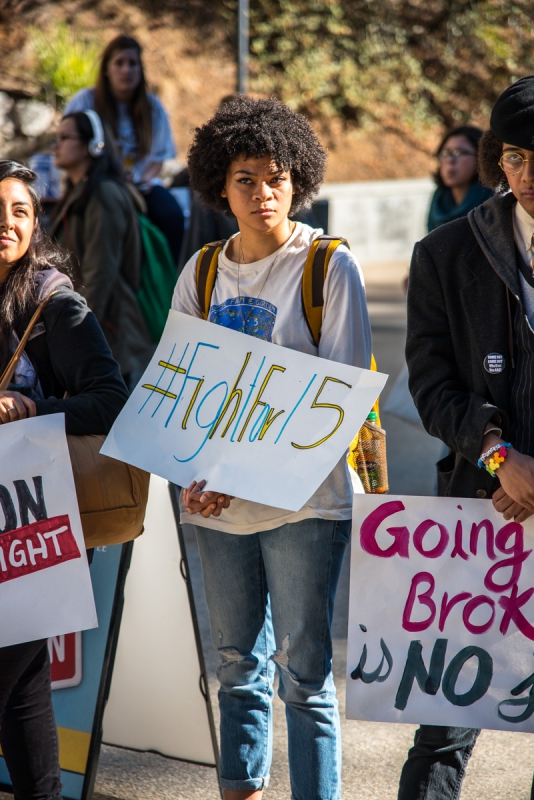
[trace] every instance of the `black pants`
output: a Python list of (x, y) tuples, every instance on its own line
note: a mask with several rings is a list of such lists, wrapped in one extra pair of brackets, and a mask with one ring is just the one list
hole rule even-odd
[(415, 734), (414, 745), (409, 752), (401, 773), (398, 800), (458, 800), (467, 765), (480, 730), (470, 728), (421, 725)]
[(50, 667), (47, 640), (41, 640), (0, 648), (0, 742), (13, 786), (15, 800), (58, 800), (61, 792), (61, 778), (58, 757), (58, 740), (51, 698)]
[(184, 231), (184, 218), (182, 210), (179, 204), (170, 192), (162, 186), (154, 185), (144, 196), (147, 206), (147, 215), (151, 222), (161, 230), (167, 239), (169, 244), (174, 263), (178, 264)]

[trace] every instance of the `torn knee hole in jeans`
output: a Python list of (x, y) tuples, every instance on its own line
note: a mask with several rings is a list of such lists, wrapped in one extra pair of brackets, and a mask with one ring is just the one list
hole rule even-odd
[(223, 633), (221, 629), (218, 632), (219, 645), (218, 650), (224, 663), (229, 663), (241, 661), (246, 657), (234, 646), (223, 646)]
[(218, 652), (219, 652), (224, 662), (236, 662), (244, 660), (245, 657), (237, 648), (230, 646), (226, 647), (222, 647), (218, 648)]
[(289, 663), (289, 654), (290, 634), (288, 633), (283, 639), (281, 648), (277, 649), (270, 658), (283, 672), (287, 674), (294, 683), (298, 685), (299, 681), (297, 674), (291, 670)]

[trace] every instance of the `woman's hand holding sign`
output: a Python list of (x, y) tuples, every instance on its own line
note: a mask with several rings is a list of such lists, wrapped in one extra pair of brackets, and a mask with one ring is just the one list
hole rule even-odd
[(183, 498), (184, 504), (189, 514), (200, 513), (203, 517), (207, 518), (212, 515), (216, 517), (220, 516), (223, 509), (228, 508), (233, 497), (229, 495), (222, 494), (212, 491), (202, 491), (207, 482), (203, 480), (199, 482), (193, 481), (189, 487), (183, 490)]
[(0, 392), (0, 423), (3, 424), (13, 421), (24, 419), (36, 416), (36, 404), (29, 398), (16, 391), (9, 391), (5, 390)]

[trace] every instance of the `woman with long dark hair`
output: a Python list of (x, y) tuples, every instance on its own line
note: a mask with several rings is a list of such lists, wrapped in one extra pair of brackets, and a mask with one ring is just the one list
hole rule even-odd
[(139, 226), (132, 197), (123, 179), (120, 165), (114, 154), (110, 139), (96, 111), (70, 113), (63, 117), (58, 130), (55, 164), (66, 171), (68, 178), (66, 191), (55, 210), (49, 223), (49, 232), (72, 256), (74, 285), (84, 297), (103, 329), (114, 356), (120, 365), (123, 377), (135, 379), (147, 364), (153, 349), (136, 297), (141, 278), (141, 246)]
[[(63, 412), (68, 435), (106, 434), (126, 400), (127, 391), (98, 323), (82, 298), (74, 292), (70, 279), (66, 273), (67, 257), (58, 247), (50, 242), (39, 225), (39, 201), (33, 185), (37, 175), (17, 162), (0, 159), (0, 375), (4, 370), (39, 303), (49, 297), (8, 388), (0, 391), (0, 424), (8, 424), (31, 417)], [(61, 789), (57, 736), (51, 700), (50, 666), (46, 639), (0, 648), (0, 743), (17, 800), (59, 800)]]
[(79, 91), (66, 106), (65, 115), (93, 108), (109, 126), (117, 143), (125, 171), (134, 184), (143, 192), (147, 206), (147, 213), (152, 222), (160, 228), (168, 240), (175, 264), (179, 257), (184, 227), (183, 212), (173, 196), (157, 182), (164, 160), (175, 157), (176, 152), (166, 111), (155, 95), (148, 92), (143, 68), (141, 45), (130, 36), (120, 35), (113, 39), (103, 51), (96, 86)]

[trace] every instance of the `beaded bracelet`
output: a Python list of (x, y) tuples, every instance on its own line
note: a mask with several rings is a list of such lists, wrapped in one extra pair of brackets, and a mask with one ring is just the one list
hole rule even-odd
[(480, 456), (477, 463), (479, 468), (484, 469), (485, 467), (484, 460), (493, 453), (499, 450), (504, 444), (500, 443), (491, 447)]
[[(492, 477), (495, 477), (495, 472), (505, 460), (512, 443), (503, 443), (494, 446), (484, 453), (481, 456), (478, 461), (479, 468), (485, 468)], [(491, 457), (487, 465), (484, 460), (490, 456)]]

